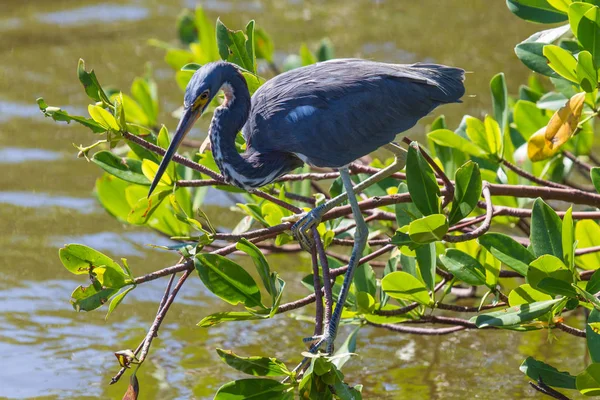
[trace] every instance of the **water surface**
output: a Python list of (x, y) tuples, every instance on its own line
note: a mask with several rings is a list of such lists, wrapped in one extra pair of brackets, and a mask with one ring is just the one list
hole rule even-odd
[[(107, 322), (103, 312), (75, 313), (68, 302), (71, 291), (82, 282), (66, 271), (58, 261), (57, 250), (63, 243), (78, 242), (93, 246), (117, 259), (125, 256), (137, 276), (176, 263), (176, 256), (145, 245), (166, 243), (164, 238), (148, 231), (121, 224), (104, 212), (91, 191), (100, 169), (77, 157), (72, 144), (89, 143), (94, 139), (86, 129), (45, 119), (36, 111), (35, 98), (43, 95), (48, 103), (82, 114), (88, 101), (76, 78), (77, 59), (84, 58), (88, 68), (94, 68), (101, 82), (127, 91), (134, 77), (144, 73), (147, 61), (153, 65), (162, 101), (160, 121), (173, 130), (177, 122), (169, 115), (182, 101), (171, 71), (162, 60), (163, 51), (147, 46), (147, 39), (174, 40), (175, 20), (182, 7), (195, 5), (195, 0), (165, 1), (151, 0), (109, 1), (3, 1), (0, 19), (0, 141), (0, 272), (0, 397), (58, 399), (121, 398), (126, 383), (108, 387), (108, 380), (118, 370), (112, 351), (136, 347), (153, 318), (166, 281), (146, 283), (133, 292)], [(323, 36), (332, 39), (338, 57), (362, 57), (398, 63), (429, 61), (459, 66), (469, 70), (465, 102), (443, 108), (452, 127), (464, 113), (482, 116), (490, 106), (488, 83), (494, 73), (505, 71), (512, 94), (527, 77), (527, 72), (511, 51), (515, 44), (540, 28), (511, 16), (502, 1), (474, 0), (303, 1), (299, 0), (209, 1), (202, 2), (212, 20), (220, 16), (229, 26), (241, 28), (252, 18), (275, 38), (278, 62), (304, 42), (314, 47)], [(557, 332), (553, 342), (546, 331), (523, 334), (507, 332), (463, 332), (443, 337), (405, 336), (365, 327), (358, 338), (360, 356), (344, 370), (349, 382), (365, 384), (365, 398), (424, 399), (497, 399), (538, 398), (517, 368), (526, 356), (533, 355), (575, 373), (582, 368), (585, 343)], [(223, 324), (207, 331), (194, 325), (207, 314), (231, 308), (211, 295), (195, 276), (187, 282), (154, 343), (150, 358), (139, 373), (143, 399), (210, 399), (220, 385), (240, 375), (220, 362), (213, 348), (233, 349), (243, 355), (275, 355), (292, 363), (298, 361), (302, 338), (311, 332), (311, 326), (282, 314), (277, 319), (247, 324)], [(297, 282), (311, 270), (306, 256), (272, 256), (269, 262), (288, 282), (285, 302), (308, 294)], [(220, 212), (219, 225), (231, 229), (239, 216), (227, 214), (226, 197), (210, 195), (207, 211), (214, 216)], [(201, 139), (209, 122), (203, 120), (194, 133)], [(411, 134), (419, 137), (425, 125), (421, 124)], [(572, 325), (581, 326), (583, 321), (572, 320)]]

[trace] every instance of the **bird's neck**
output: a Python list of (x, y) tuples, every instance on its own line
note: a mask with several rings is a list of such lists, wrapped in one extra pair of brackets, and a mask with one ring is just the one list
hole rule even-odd
[(221, 88), (225, 95), (225, 102), (216, 109), (209, 130), (212, 153), (217, 165), (227, 182), (247, 190), (258, 188), (272, 182), (278, 177), (301, 165), (301, 161), (291, 154), (278, 152), (261, 153), (257, 151), (248, 143), (246, 152), (241, 154), (237, 152), (235, 144), (237, 134), (241, 130), (248, 118), (251, 106), (251, 101), (246, 82), (242, 75), (238, 73), (240, 76), (223, 83)]

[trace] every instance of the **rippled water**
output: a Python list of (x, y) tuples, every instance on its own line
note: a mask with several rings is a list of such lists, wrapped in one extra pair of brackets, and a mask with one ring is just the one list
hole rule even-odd
[[(126, 257), (137, 276), (177, 262), (174, 256), (146, 245), (167, 243), (166, 239), (154, 233), (121, 224), (105, 213), (95, 200), (91, 189), (100, 170), (78, 158), (72, 144), (92, 141), (88, 132), (81, 127), (56, 124), (38, 114), (34, 98), (43, 95), (49, 103), (82, 114), (88, 102), (76, 79), (75, 68), (80, 57), (97, 72), (100, 82), (127, 90), (133, 78), (144, 73), (146, 61), (153, 64), (162, 99), (160, 120), (173, 129), (177, 123), (168, 113), (181, 103), (181, 96), (160, 50), (147, 46), (147, 39), (174, 40), (174, 22), (182, 6), (194, 6), (194, 0), (172, 1), (141, 0), (115, 1), (3, 1), (0, 25), (0, 230), (0, 398), (121, 398), (125, 383), (108, 387), (108, 380), (118, 370), (112, 351), (136, 347), (153, 318), (166, 281), (154, 281), (135, 289), (107, 322), (103, 312), (75, 313), (68, 302), (71, 291), (82, 282), (73, 278), (58, 262), (57, 248), (70, 241), (88, 244), (117, 258)], [(490, 105), (487, 86), (491, 75), (504, 70), (513, 94), (528, 74), (512, 52), (513, 45), (540, 28), (516, 19), (506, 9), (503, 1), (475, 0), (304, 1), (300, 0), (228, 1), (210, 0), (202, 3), (211, 19), (220, 16), (229, 26), (240, 27), (252, 17), (275, 38), (278, 62), (305, 42), (312, 45), (327, 35), (336, 46), (336, 56), (355, 56), (393, 62), (432, 61), (461, 66), (469, 70), (465, 103), (444, 108), (451, 124), (456, 124), (462, 114), (481, 115)], [(364, 327), (358, 341), (360, 357), (349, 364), (345, 372), (349, 382), (365, 384), (365, 398), (430, 399), (510, 399), (536, 397), (517, 367), (527, 355), (536, 356), (574, 372), (583, 366), (584, 343), (557, 332), (558, 345), (550, 342), (547, 332), (516, 334), (509, 332), (463, 332), (440, 338), (399, 335)], [(205, 314), (230, 308), (210, 295), (196, 277), (188, 280), (165, 323), (139, 376), (144, 399), (210, 398), (221, 384), (240, 376), (220, 362), (213, 348), (233, 349), (245, 355), (276, 355), (292, 363), (298, 361), (302, 338), (312, 330), (309, 324), (284, 316), (250, 324), (224, 324), (208, 330), (194, 326)], [(285, 302), (307, 294), (297, 282), (310, 270), (308, 258), (272, 256), (270, 262), (288, 282)], [(207, 209), (223, 227), (232, 228), (237, 216), (227, 215), (227, 198), (210, 193)], [(195, 132), (199, 137), (206, 131), (207, 120)], [(413, 134), (423, 132), (420, 124)]]

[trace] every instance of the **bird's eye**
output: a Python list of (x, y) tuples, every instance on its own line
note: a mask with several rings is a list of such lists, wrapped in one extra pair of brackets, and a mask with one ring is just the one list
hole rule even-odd
[(203, 92), (200, 96), (200, 99), (205, 100), (208, 98), (208, 92), (207, 91)]

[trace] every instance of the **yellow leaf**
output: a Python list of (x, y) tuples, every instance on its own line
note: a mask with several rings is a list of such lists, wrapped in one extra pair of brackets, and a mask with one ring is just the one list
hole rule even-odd
[[(159, 165), (150, 160), (145, 159), (142, 162), (142, 172), (148, 180), (152, 181), (156, 175)], [(166, 170), (160, 180), (159, 185), (173, 186), (173, 181)]]
[(542, 128), (532, 135), (528, 142), (528, 156), (531, 161), (541, 161), (551, 157), (557, 153), (561, 146), (571, 138), (577, 127), (582, 112), (586, 94), (583, 92), (575, 95), (568, 100), (566, 104), (562, 107), (554, 114), (546, 127)]
[(88, 111), (93, 120), (95, 121), (107, 130), (120, 131), (120, 128), (114, 116), (103, 108), (99, 106), (93, 105), (88, 105)]

